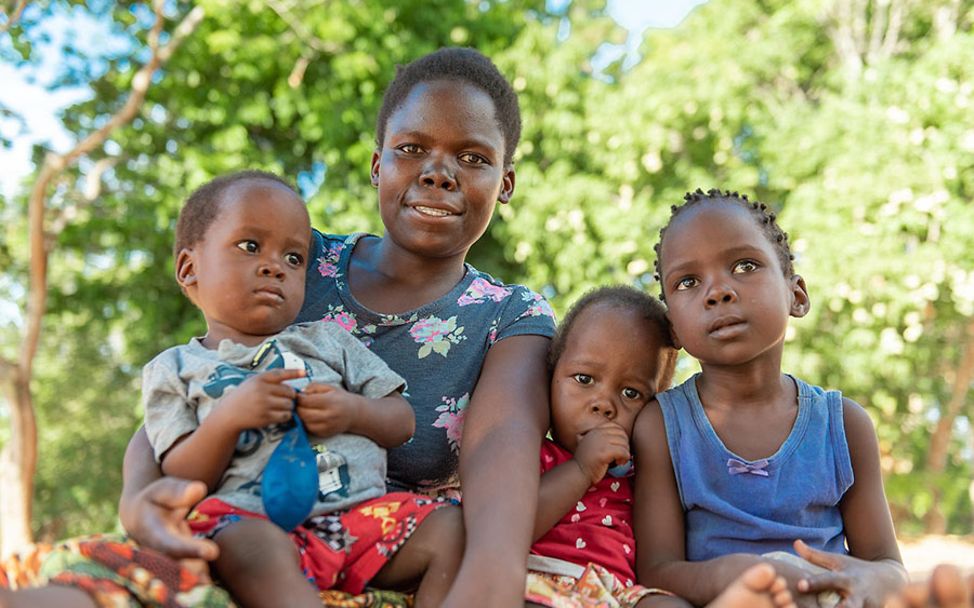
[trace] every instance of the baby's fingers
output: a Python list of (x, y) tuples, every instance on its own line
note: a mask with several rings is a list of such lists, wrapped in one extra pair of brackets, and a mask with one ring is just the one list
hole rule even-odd
[(306, 377), (306, 371), (303, 369), (293, 369), (279, 368), (263, 372), (257, 376), (261, 381), (273, 384), (281, 385), (284, 381)]

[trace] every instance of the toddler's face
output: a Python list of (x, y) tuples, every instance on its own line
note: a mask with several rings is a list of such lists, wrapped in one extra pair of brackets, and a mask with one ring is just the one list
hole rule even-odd
[(566, 449), (574, 453), (580, 437), (590, 430), (609, 420), (618, 424), (630, 434), (637, 414), (654, 397), (665, 340), (659, 329), (635, 311), (622, 309), (606, 303), (599, 303), (584, 309), (577, 317), (567, 338), (565, 348), (554, 369), (551, 384), (552, 429), (555, 440)]
[(202, 311), (209, 329), (203, 344), (215, 348), (223, 338), (246, 344), (257, 344), (268, 336), (278, 333), (294, 321), (303, 303), (306, 267), (310, 241), (310, 223), (304, 204), (292, 191), (282, 185), (264, 180), (248, 180), (231, 185), (222, 195), (218, 215), (206, 231), (203, 239), (191, 248), (183, 250), (177, 258), (177, 277), (191, 299)]

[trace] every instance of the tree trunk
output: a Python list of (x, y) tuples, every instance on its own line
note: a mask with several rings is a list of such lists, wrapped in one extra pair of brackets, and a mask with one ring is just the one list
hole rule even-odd
[[(926, 470), (932, 478), (937, 479), (945, 472), (954, 422), (964, 407), (972, 380), (974, 380), (974, 317), (967, 326), (963, 342), (963, 350), (960, 362), (955, 372), (950, 401), (942, 411), (931, 438), (929, 450), (926, 461)], [(938, 486), (933, 489), (933, 500), (930, 508), (925, 517), (925, 531), (929, 534), (945, 534), (947, 521), (941, 509), (942, 492)]]
[(0, 557), (6, 556), (32, 542), (30, 523), (32, 509), (33, 483), (37, 457), (37, 433), (35, 416), (28, 384), (24, 380), (18, 369), (10, 373), (5, 387), (10, 407), (12, 434), (0, 457), (0, 494), (4, 497), (0, 504), (0, 521), (4, 522), (0, 540)]

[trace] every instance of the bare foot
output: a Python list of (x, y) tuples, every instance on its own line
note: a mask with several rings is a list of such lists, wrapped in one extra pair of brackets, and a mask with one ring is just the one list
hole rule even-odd
[(943, 608), (974, 608), (974, 575), (965, 582), (960, 571), (955, 565), (941, 564), (935, 568), (928, 581), (912, 583), (898, 596), (887, 603), (888, 608), (924, 608), (928, 607)]
[(768, 564), (758, 564), (748, 569), (725, 590), (709, 604), (707, 608), (795, 608), (796, 606), (783, 578), (777, 575), (773, 567)]
[(52, 586), (14, 591), (0, 589), (0, 608), (97, 608), (96, 604), (86, 592), (70, 587), (50, 585)]

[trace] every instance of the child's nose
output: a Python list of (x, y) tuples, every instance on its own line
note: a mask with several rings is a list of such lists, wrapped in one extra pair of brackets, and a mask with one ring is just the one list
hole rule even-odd
[(707, 303), (709, 306), (713, 306), (719, 303), (729, 303), (737, 300), (736, 291), (725, 282), (715, 282), (711, 287), (707, 294)]
[(284, 274), (283, 266), (279, 263), (273, 260), (269, 260), (262, 263), (259, 268), (259, 275), (264, 276), (282, 278)]
[(607, 418), (613, 420), (616, 414), (616, 408), (611, 399), (603, 397), (593, 401), (591, 405), (591, 411), (596, 414)]

